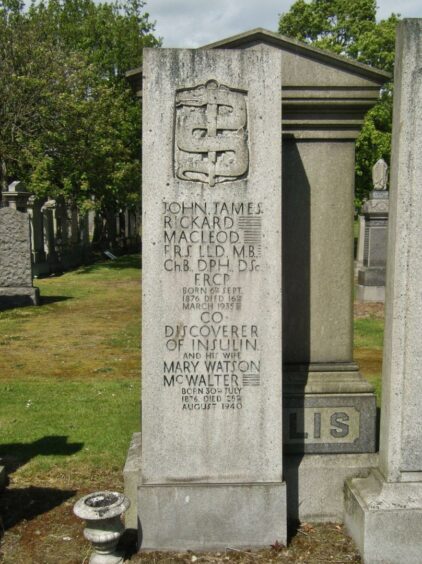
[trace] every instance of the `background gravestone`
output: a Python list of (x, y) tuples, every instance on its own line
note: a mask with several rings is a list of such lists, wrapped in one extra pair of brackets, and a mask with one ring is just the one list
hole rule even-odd
[(385, 332), (384, 341), (379, 469), (372, 471), (369, 477), (350, 480), (345, 488), (345, 524), (361, 551), (365, 564), (420, 564), (422, 557), (422, 379), (421, 365), (422, 359), (422, 163), (422, 19), (406, 19), (399, 24), (396, 45), (390, 197), (391, 205), (389, 224)]
[(1, 208), (0, 213), (0, 308), (28, 305), (38, 305), (39, 299), (39, 289), (32, 286), (32, 275), (30, 242), (29, 219), (27, 214), (11, 208)]
[(389, 201), (389, 194), (387, 190), (388, 167), (384, 160), (380, 158), (374, 166), (372, 171), (374, 189), (371, 191), (369, 200), (365, 203), (362, 210), (364, 218), (363, 249), (363, 260), (357, 274), (358, 278), (356, 297), (358, 301), (374, 301), (383, 302), (385, 297), (385, 281), (387, 250), (387, 236)]
[(143, 214), (142, 458), (138, 505), (141, 547), (147, 549), (208, 549), (232, 546), (267, 546), (276, 540), (286, 543), (286, 490), (282, 474), (281, 315), (281, 158), (281, 61), (279, 52), (267, 48), (245, 52), (156, 49), (144, 51), (143, 130)]

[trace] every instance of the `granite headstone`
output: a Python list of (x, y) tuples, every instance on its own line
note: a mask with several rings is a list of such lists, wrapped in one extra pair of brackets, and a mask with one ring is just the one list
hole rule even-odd
[(281, 56), (275, 49), (264, 48), (248, 51), (212, 51), (157, 49), (144, 51), (143, 122), (143, 269), (142, 456), (138, 503), (141, 549), (202, 549), (269, 545), (276, 540), (286, 542), (286, 493), (282, 475), (281, 234)]
[(0, 208), (0, 308), (28, 305), (37, 305), (39, 301), (39, 289), (33, 287), (32, 278), (30, 231), (28, 214), (12, 208)]

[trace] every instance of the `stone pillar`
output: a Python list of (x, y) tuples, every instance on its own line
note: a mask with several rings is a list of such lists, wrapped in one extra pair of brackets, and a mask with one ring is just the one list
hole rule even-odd
[(29, 220), (27, 213), (19, 211), (11, 207), (0, 209), (0, 309), (28, 305), (39, 305), (39, 289), (33, 287)]
[(43, 205), (41, 209), (43, 216), (44, 245), (45, 254), (50, 267), (52, 272), (54, 269), (57, 264), (57, 255), (55, 245), (55, 231), (54, 212), (56, 205), (56, 201), (49, 198)]
[(8, 187), (7, 191), (2, 192), (2, 196), (5, 207), (9, 207), (17, 210), (22, 212), (26, 212), (27, 208), (28, 200), (31, 194), (29, 193), (27, 189), (21, 181), (13, 181)]
[[(342, 124), (352, 117), (346, 104), (320, 107), (320, 102), (309, 99), (302, 102), (308, 111), (301, 117), (297, 101), (288, 99), (289, 90), (283, 98), (283, 257), (283, 329), (285, 448), (288, 453), (328, 454), (365, 453), (375, 452), (376, 400), (373, 388), (360, 374), (358, 365), (353, 361), (353, 240), (355, 140), (360, 128), (347, 128)], [(332, 124), (338, 119), (337, 128)]]
[(358, 216), (358, 237), (356, 254), (355, 267), (355, 275), (357, 276), (359, 269), (363, 266), (364, 254), (365, 227), (365, 216), (362, 214)]
[(35, 196), (31, 196), (28, 201), (28, 213), (30, 218), (31, 234), (32, 256), (34, 265), (45, 261), (45, 259), (43, 229), (43, 215), (41, 209), (43, 204), (42, 200), (37, 199)]
[(346, 486), (345, 521), (362, 554), (366, 564), (378, 563), (389, 564), (420, 564), (422, 556), (422, 373), (422, 193), (422, 19), (406, 19), (399, 24), (396, 46), (396, 52), (391, 177), (386, 300), (386, 321), (384, 345), (381, 422), (380, 467), (365, 479), (350, 480)]
[(281, 317), (281, 160), (281, 56), (275, 49), (263, 48), (258, 50), (229, 52), (153, 49), (144, 51), (143, 144), (143, 271), (142, 454), (138, 509), (141, 549), (222, 549), (226, 547), (267, 546), (275, 540), (286, 543), (286, 489), (282, 474)]
[(384, 302), (385, 294), (385, 281), (387, 250), (387, 235), (389, 200), (389, 194), (387, 190), (387, 181), (388, 167), (384, 160), (380, 158), (373, 168), (373, 180), (374, 190), (370, 193), (370, 197), (363, 207), (365, 229), (364, 233), (363, 256), (363, 263), (358, 271), (358, 281), (356, 291), (356, 300), (363, 302), (371, 301)]

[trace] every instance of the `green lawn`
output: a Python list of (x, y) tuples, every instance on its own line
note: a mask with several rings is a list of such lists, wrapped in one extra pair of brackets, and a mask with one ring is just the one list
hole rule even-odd
[(366, 318), (361, 319), (355, 319), (354, 326), (354, 356), (360, 367), (362, 373), (369, 382), (373, 384), (377, 397), (378, 406), (380, 405), (381, 395), (381, 376), (383, 347), (384, 319)]
[[(36, 281), (43, 299), (41, 306), (9, 310), (0, 313), (0, 456), (5, 456), (15, 480), (58, 474), (77, 475), (82, 481), (99, 472), (103, 474), (121, 474), (130, 437), (140, 426), (140, 261), (138, 256), (129, 256), (79, 269), (61, 276)], [(361, 365), (363, 373), (375, 386), (379, 395), (382, 350), (383, 320), (369, 318), (355, 320), (355, 357)]]
[(140, 261), (138, 256), (129, 256), (79, 269), (61, 276), (36, 281), (42, 296), (42, 306), (7, 310), (0, 313), (0, 454), (12, 469), (17, 468), (14, 476), (24, 478), (48, 471), (76, 472), (84, 478), (100, 468), (105, 472), (121, 471), (131, 435), (140, 425)]

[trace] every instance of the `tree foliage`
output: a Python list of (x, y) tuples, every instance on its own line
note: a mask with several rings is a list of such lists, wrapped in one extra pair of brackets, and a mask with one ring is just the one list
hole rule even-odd
[[(297, 0), (287, 13), (281, 15), (279, 22), (279, 33), (292, 37), (304, 42), (389, 72), (393, 72), (395, 44), (395, 29), (400, 16), (393, 13), (387, 20), (376, 21), (376, 0), (313, 0), (309, 2)], [(384, 85), (377, 104), (368, 112), (360, 135), (356, 144), (356, 203), (358, 208), (372, 187), (371, 176), (372, 165), (380, 158), (384, 158), (389, 164), (391, 143), (392, 105), (392, 83)]]
[(32, 191), (41, 196), (62, 197), (84, 207), (96, 206), (107, 211), (137, 200), (140, 182), (140, 108), (125, 78), (125, 71), (141, 64), (143, 48), (160, 44), (153, 35), (153, 26), (144, 10), (144, 2), (137, 0), (99, 4), (91, 0), (34, 0), (27, 11), (20, 0), (5, 0), (0, 3), (0, 90), (2, 127), (0, 133), (1, 180), (3, 185), (15, 178), (26, 180)]

